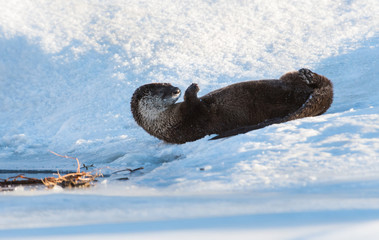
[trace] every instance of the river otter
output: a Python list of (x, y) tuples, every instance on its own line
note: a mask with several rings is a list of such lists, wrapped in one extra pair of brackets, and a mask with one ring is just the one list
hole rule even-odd
[(154, 83), (141, 86), (134, 92), (131, 102), (131, 108), (135, 121), (150, 134), (169, 143), (179, 144), (196, 140), (211, 134), (219, 134), (214, 139), (231, 136), (267, 126), (271, 124), (284, 122), (300, 118), (320, 115), (330, 107), (333, 99), (333, 88), (330, 80), (307, 69), (300, 69), (299, 71), (287, 73), (278, 80), (265, 80), (241, 82), (211, 92), (200, 98), (196, 97), (199, 90), (198, 85), (194, 83), (187, 88), (184, 95), (184, 102), (175, 103), (181, 94), (180, 89), (167, 83)]

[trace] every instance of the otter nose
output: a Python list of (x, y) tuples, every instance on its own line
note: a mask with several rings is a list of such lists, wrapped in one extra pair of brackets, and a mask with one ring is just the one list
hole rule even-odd
[(174, 96), (175, 95), (180, 94), (180, 89), (179, 88), (175, 88), (173, 91)]

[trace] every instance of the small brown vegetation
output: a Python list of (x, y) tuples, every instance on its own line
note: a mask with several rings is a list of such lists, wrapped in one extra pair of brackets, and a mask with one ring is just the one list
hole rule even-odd
[(58, 177), (48, 177), (41, 180), (43, 184), (49, 188), (52, 188), (58, 185), (62, 187), (89, 187), (95, 180), (96, 182), (96, 178), (104, 176), (100, 173), (97, 173), (93, 174), (92, 172), (88, 172), (82, 171), (81, 173), (80, 167), (80, 163), (78, 158), (71, 157), (64, 155), (64, 156), (51, 151), (49, 151), (53, 154), (60, 157), (73, 159), (76, 160), (77, 164), (77, 171), (74, 173), (69, 173), (62, 176), (61, 176), (58, 171), (57, 176)]
[[(13, 177), (9, 177), (6, 179), (0, 179), (0, 191), (13, 191), (16, 186), (30, 186), (34, 187), (39, 185), (43, 185), (48, 188), (52, 188), (56, 186), (59, 186), (63, 188), (88, 187), (92, 185), (96, 182), (98, 177), (104, 177), (102, 173), (98, 170), (90, 171), (81, 171), (81, 169), (87, 170), (95, 166), (93, 164), (89, 165), (82, 164), (82, 167), (80, 167), (80, 162), (78, 158), (63, 155), (50, 151), (53, 154), (60, 157), (68, 159), (74, 159), (77, 163), (77, 168), (76, 172), (66, 172), (66, 174), (62, 175), (58, 171), (51, 177), (46, 177), (42, 179), (27, 177), (22, 174)], [(110, 174), (116, 174), (125, 171), (131, 173), (144, 169), (143, 167), (138, 167), (140, 168), (132, 169), (128, 168), (116, 171)], [(128, 180), (128, 177), (118, 178), (117, 180)]]
[[(64, 158), (74, 159), (77, 163), (77, 171), (73, 173), (69, 173), (62, 175), (58, 172), (52, 177), (45, 177), (44, 179), (40, 179), (27, 177), (21, 174), (13, 177), (9, 177), (6, 179), (0, 179), (0, 191), (13, 191), (16, 186), (22, 186), (26, 185), (31, 186), (42, 185), (42, 184), (49, 188), (52, 188), (58, 185), (64, 188), (66, 187), (70, 188), (77, 187), (89, 187), (93, 182), (97, 181), (96, 179), (104, 176), (98, 172), (95, 173), (91, 172), (80, 171), (80, 163), (78, 158), (75, 158), (58, 154), (54, 152), (50, 151), (54, 155)], [(87, 166), (83, 165), (87, 170)]]

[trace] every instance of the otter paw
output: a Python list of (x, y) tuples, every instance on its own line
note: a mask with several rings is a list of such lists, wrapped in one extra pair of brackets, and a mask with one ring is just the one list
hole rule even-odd
[(199, 98), (197, 98), (197, 93), (199, 90), (199, 88), (197, 84), (196, 83), (192, 83), (186, 90), (184, 96), (184, 100), (188, 102), (189, 101), (195, 101)]
[(199, 84), (193, 83), (187, 88), (186, 92), (190, 93), (194, 94), (192, 93), (197, 93), (200, 89), (198, 85)]
[(300, 78), (307, 84), (309, 85), (314, 84), (314, 80), (313, 78), (314, 74), (311, 70), (303, 68), (299, 70), (298, 70)]

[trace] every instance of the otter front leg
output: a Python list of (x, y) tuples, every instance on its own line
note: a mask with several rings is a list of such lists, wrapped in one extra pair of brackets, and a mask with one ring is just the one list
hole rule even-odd
[(195, 102), (199, 101), (199, 100), (197, 96), (198, 91), (200, 90), (197, 84), (196, 83), (192, 83), (186, 90), (184, 96), (184, 101), (187, 102)]

